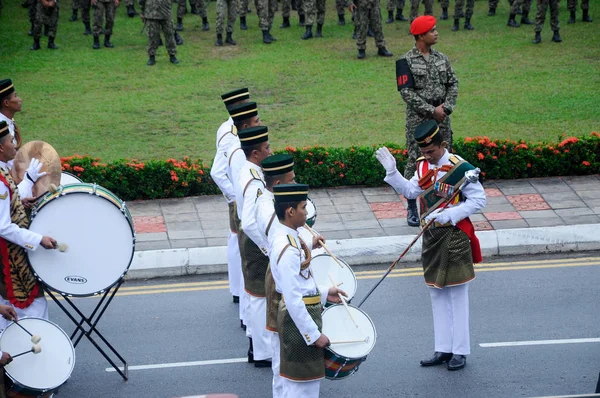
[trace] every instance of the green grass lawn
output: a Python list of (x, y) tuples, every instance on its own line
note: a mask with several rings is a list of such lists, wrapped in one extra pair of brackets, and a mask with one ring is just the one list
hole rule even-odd
[[(56, 52), (46, 49), (47, 38), (43, 38), (41, 51), (29, 51), (32, 40), (28, 35), (27, 10), (20, 8), (20, 0), (6, 0), (0, 21), (0, 78), (11, 77), (23, 101), (23, 111), (16, 116), (26, 140), (41, 139), (53, 145), (61, 155), (88, 154), (108, 161), (120, 158), (154, 159), (200, 157), (210, 163), (215, 151), (215, 131), (227, 115), (219, 94), (246, 85), (259, 105), (261, 119), (269, 126), (273, 147), (320, 145), (341, 146), (404, 142), (405, 109), (395, 84), (395, 60), (415, 44), (406, 22), (383, 26), (387, 45), (394, 58), (377, 58), (373, 38), (367, 42), (367, 60), (356, 60), (356, 43), (351, 39), (352, 25), (338, 26), (334, 0), (328, 0), (324, 38), (302, 41), (303, 28), (297, 26), (297, 15), (293, 12), (291, 29), (279, 29), (281, 14), (277, 13), (272, 32), (278, 41), (268, 46), (262, 43), (254, 7), (248, 18), (249, 31), (240, 31), (237, 23), (234, 34), (238, 46), (215, 47), (215, 2), (209, 3), (210, 32), (201, 32), (201, 19), (189, 13), (185, 18), (184, 45), (178, 48), (179, 66), (170, 64), (164, 47), (159, 48), (155, 67), (147, 67), (146, 38), (139, 18), (126, 18), (124, 5), (118, 8), (113, 37), (114, 49), (91, 50), (92, 38), (84, 35), (82, 22), (69, 22), (71, 1), (62, 1)], [(455, 137), (486, 135), (491, 137), (533, 140), (557, 140), (561, 134), (580, 135), (600, 130), (600, 0), (591, 0), (592, 23), (579, 22), (569, 26), (565, 0), (561, 2), (560, 19), (563, 44), (552, 43), (548, 15), (541, 45), (532, 45), (533, 27), (507, 28), (508, 3), (502, 0), (495, 17), (487, 17), (487, 2), (478, 0), (473, 21), (474, 31), (451, 32), (452, 21), (437, 21), (440, 34), (437, 49), (449, 56), (458, 76), (460, 91), (456, 110), (452, 116)], [(435, 16), (442, 11), (436, 1)]]

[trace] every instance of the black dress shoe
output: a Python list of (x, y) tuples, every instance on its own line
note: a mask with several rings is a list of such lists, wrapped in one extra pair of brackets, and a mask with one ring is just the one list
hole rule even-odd
[(272, 362), (268, 360), (257, 360), (259, 361), (254, 361), (254, 366), (257, 368), (271, 368), (272, 366)]
[(253, 364), (251, 363), (255, 363), (253, 355), (253, 351), (250, 351), (249, 349), (248, 354), (248, 363)]
[(448, 363), (447, 368), (452, 371), (461, 369), (465, 367), (466, 363), (466, 356), (464, 355), (452, 355), (452, 357)]
[(435, 352), (433, 356), (431, 358), (420, 361), (420, 365), (424, 367), (441, 365), (447, 362), (453, 358), (453, 354), (449, 353)]

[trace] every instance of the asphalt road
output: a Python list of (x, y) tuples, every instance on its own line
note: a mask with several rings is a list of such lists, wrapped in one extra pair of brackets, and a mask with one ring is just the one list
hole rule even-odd
[[(600, 369), (600, 252), (565, 256), (526, 257), (498, 259), (477, 271), (477, 278), (470, 286), (472, 353), (464, 370), (451, 373), (443, 367), (421, 368), (418, 361), (433, 352), (433, 334), (429, 294), (418, 268), (400, 269), (388, 277), (361, 308), (372, 318), (377, 330), (377, 343), (359, 371), (348, 379), (337, 381), (323, 380), (320, 397), (524, 397), (589, 393), (594, 391)], [(130, 366), (245, 358), (248, 342), (239, 326), (237, 305), (232, 303), (224, 275), (131, 282), (124, 284), (98, 325), (99, 329), (127, 360)], [(235, 393), (242, 397), (270, 397), (271, 369), (257, 369), (244, 362), (149, 369), (130, 369), (128, 382), (124, 382), (117, 373), (107, 371), (110, 365), (85, 338), (76, 348), (76, 366), (71, 378), (60, 390), (59, 398), (172, 397), (221, 392)], [(362, 298), (382, 273), (381, 267), (355, 268), (359, 279), (355, 305)], [(597, 339), (591, 342), (493, 347), (479, 346), (488, 343), (565, 339)], [(74, 326), (55, 304), (50, 303), (50, 318), (69, 333)], [(78, 307), (88, 311), (97, 303), (97, 298), (76, 299)]]

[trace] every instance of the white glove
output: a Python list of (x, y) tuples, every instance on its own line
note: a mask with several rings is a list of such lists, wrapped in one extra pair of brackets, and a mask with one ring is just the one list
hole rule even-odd
[(40, 173), (41, 168), (42, 170), (43, 164), (38, 159), (34, 158), (32, 158), (30, 162), (30, 164), (26, 171), (26, 177), (34, 183), (41, 177), (47, 174), (46, 172), (42, 172)]
[(448, 211), (444, 211), (444, 209), (437, 209), (430, 214), (424, 219), (428, 222), (432, 220), (434, 220), (439, 223), (442, 224), (452, 223), (452, 225), (455, 225), (453, 221), (452, 220), (450, 213)]
[(389, 151), (387, 147), (381, 147), (376, 152), (376, 158), (382, 165), (385, 169), (387, 174), (391, 174), (398, 169), (396, 169), (396, 161), (392, 154)]

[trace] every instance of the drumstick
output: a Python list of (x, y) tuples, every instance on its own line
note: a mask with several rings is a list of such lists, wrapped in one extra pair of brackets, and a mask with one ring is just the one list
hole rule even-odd
[(31, 336), (31, 341), (35, 344), (40, 343), (38, 342), (42, 339), (41, 338), (40, 336), (36, 334), (36, 335), (31, 334), (26, 328), (21, 325), (16, 321), (14, 321), (14, 323)]
[(367, 337), (361, 340), (353, 340), (335, 341), (329, 343), (331, 344), (343, 344), (362, 343), (368, 343), (370, 339), (370, 336), (367, 336)]
[(41, 352), (41, 346), (38, 344), (34, 344), (30, 350), (12, 356), (13, 359), (26, 354), (31, 353), (37, 354)]
[(68, 249), (68, 245), (65, 243), (58, 243), (56, 248), (61, 252), (66, 252)]
[(48, 191), (45, 192), (40, 195), (34, 199), (34, 203), (38, 201), (44, 196), (48, 193), (54, 193), (58, 191), (58, 189), (56, 185), (52, 183), (49, 186), (49, 187)]
[[(342, 269), (344, 266), (337, 258), (328, 248), (325, 244), (320, 238), (318, 241), (321, 245), (326, 251)], [(316, 237), (318, 236), (314, 230), (306, 224), (304, 226), (312, 235)]]
[[(345, 300), (344, 296), (340, 293), (339, 292), (337, 293), (347, 311), (350, 318), (357, 328), (359, 327), (350, 311), (346, 301)], [(328, 275), (328, 276), (334, 287), (336, 286), (336, 283), (333, 278), (330, 272)]]

